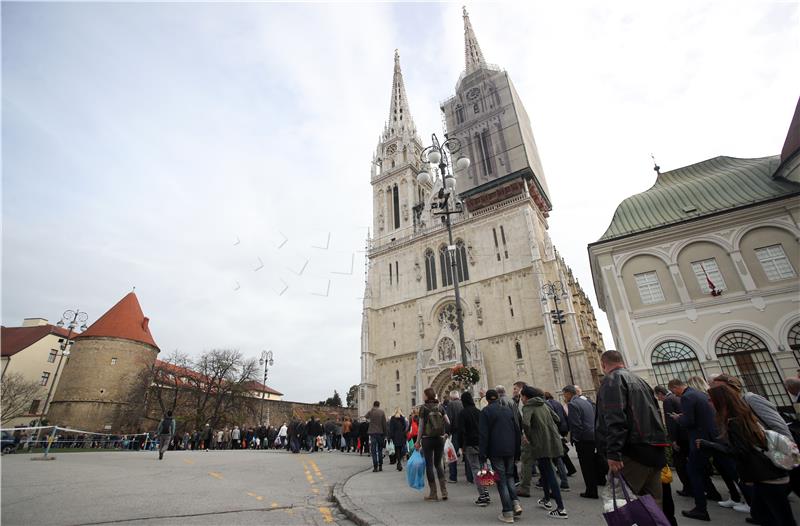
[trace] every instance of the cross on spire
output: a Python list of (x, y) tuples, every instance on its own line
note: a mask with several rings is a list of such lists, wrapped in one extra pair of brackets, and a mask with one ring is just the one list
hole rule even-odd
[(394, 61), (394, 69), (391, 98), (390, 104), (389, 119), (387, 123), (387, 132), (389, 136), (399, 134), (403, 129), (407, 129), (415, 133), (415, 126), (409, 109), (400, 62), (399, 50), (395, 50)]
[(464, 5), (463, 10), (465, 49), (465, 55), (466, 73), (468, 74), (485, 66), (486, 63), (471, 24), (468, 13)]

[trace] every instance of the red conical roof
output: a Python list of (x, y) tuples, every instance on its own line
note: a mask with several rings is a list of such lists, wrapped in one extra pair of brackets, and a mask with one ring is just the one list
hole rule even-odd
[(158, 348), (149, 329), (149, 318), (145, 317), (134, 292), (130, 292), (98, 319), (85, 331), (76, 338), (95, 337), (107, 337), (125, 339), (144, 343)]

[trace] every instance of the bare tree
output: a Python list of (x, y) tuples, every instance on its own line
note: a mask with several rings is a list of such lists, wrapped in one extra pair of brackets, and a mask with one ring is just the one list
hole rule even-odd
[[(44, 393), (41, 385), (35, 381), (28, 381), (19, 373), (10, 373), (3, 376), (1, 385), (2, 389), (2, 397), (0, 403), (1, 412), (0, 421), (4, 423), (24, 415), (29, 414), (32, 402), (37, 399), (41, 400)], [(40, 410), (45, 408), (40, 405)]]
[(195, 363), (193, 369), (198, 373), (198, 377), (190, 379), (193, 389), (195, 424), (199, 429), (205, 422), (215, 426), (222, 420), (224, 416), (240, 408), (248, 394), (248, 388), (247, 384), (256, 378), (256, 361), (252, 359), (245, 359), (240, 351), (228, 349), (214, 349), (203, 353)]

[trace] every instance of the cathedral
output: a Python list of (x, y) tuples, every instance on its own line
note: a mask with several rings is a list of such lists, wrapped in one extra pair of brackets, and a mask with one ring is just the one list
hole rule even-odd
[[(452, 368), (461, 363), (462, 350), (458, 330), (454, 281), (459, 285), (467, 361), (481, 373), (477, 389), (511, 385), (518, 379), (558, 394), (569, 383), (579, 384), (587, 394), (595, 391), (602, 373), (598, 358), (604, 347), (590, 302), (548, 235), (548, 217), (552, 204), (529, 118), (507, 71), (486, 62), (465, 9), (464, 13), (465, 69), (457, 81), (454, 95), (440, 104), (448, 139), (456, 138), (462, 147), (457, 155), (467, 156), (472, 163), (455, 171), (458, 198), (464, 211), (451, 217), (454, 245), (449, 244), (447, 228), (430, 209), (444, 183), (440, 173), (432, 172), (432, 184), (417, 182), (417, 175), (428, 167), (421, 157), (426, 146), (418, 136), (406, 94), (399, 55), (395, 52), (389, 116), (372, 160), (373, 226), (368, 248), (368, 267), (362, 318), (361, 371), (358, 400), (360, 414), (364, 414), (376, 399), (391, 411), (397, 406), (406, 411), (422, 403), (422, 390), (431, 385), (440, 397), (460, 385), (451, 378)], [(563, 310), (564, 324), (553, 324), (551, 311)], [(555, 296), (544, 294), (547, 287), (558, 282), (563, 285)]]

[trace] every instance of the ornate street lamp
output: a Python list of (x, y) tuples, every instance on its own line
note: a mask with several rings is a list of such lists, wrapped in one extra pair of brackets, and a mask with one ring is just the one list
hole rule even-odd
[(553, 298), (555, 309), (550, 311), (551, 319), (553, 324), (559, 325), (561, 334), (562, 344), (566, 357), (570, 381), (571, 385), (575, 385), (573, 373), (565, 339), (563, 325), (565, 321), (563, 310), (559, 310), (559, 299), (566, 300), (568, 295), (561, 281), (547, 282), (542, 287), (543, 294), (541, 300), (543, 305), (546, 307), (548, 303), (548, 298)]
[(417, 180), (421, 185), (429, 186), (434, 182), (431, 173), (437, 171), (443, 178), (443, 185), (431, 204), (431, 211), (433, 215), (440, 216), (447, 229), (449, 242), (447, 250), (453, 278), (456, 307), (456, 314), (461, 350), (462, 366), (468, 366), (463, 325), (463, 311), (460, 299), (459, 279), (456, 267), (457, 263), (456, 247), (453, 240), (450, 215), (461, 214), (463, 210), (463, 203), (457, 199), (455, 170), (462, 171), (467, 169), (470, 165), (469, 157), (459, 156), (453, 164), (453, 157), (461, 150), (461, 142), (455, 138), (447, 138), (444, 143), (440, 144), (436, 135), (432, 133), (432, 145), (424, 149), (419, 157), (424, 166), (428, 165), (429, 169), (418, 173)]
[(261, 357), (258, 363), (264, 367), (263, 382), (264, 390), (262, 390), (262, 401), (260, 415), (260, 424), (263, 424), (263, 417), (264, 403), (266, 392), (265, 393), (267, 379), (268, 375), (268, 367), (274, 364), (273, 356), (273, 352), (270, 350), (266, 350), (261, 352)]

